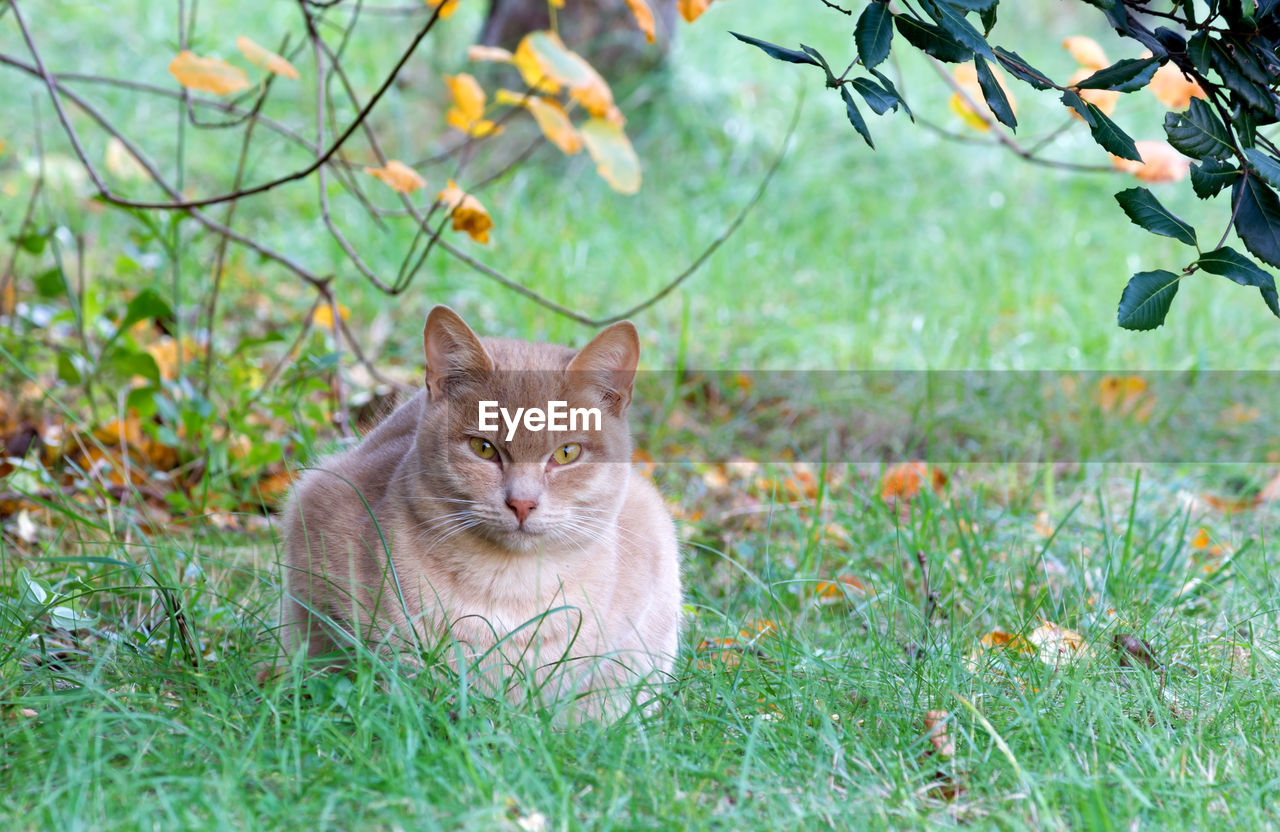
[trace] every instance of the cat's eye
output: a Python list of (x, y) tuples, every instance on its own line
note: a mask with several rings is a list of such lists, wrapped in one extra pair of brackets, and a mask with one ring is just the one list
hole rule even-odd
[(577, 443), (568, 443), (556, 449), (552, 456), (552, 460), (559, 465), (564, 465), (575, 461), (581, 453), (581, 446)]
[(493, 444), (486, 440), (473, 436), (470, 440), (470, 447), (477, 455), (483, 459), (490, 460), (495, 458), (497, 454), (497, 449)]

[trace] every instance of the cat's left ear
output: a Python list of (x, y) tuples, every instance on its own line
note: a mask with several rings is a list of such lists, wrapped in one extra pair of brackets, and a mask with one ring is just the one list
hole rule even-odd
[(639, 357), (639, 340), (636, 328), (629, 320), (610, 325), (579, 351), (566, 368), (566, 374), (571, 384), (578, 389), (591, 389), (598, 394), (606, 408), (616, 416), (621, 416), (631, 402), (634, 380)]

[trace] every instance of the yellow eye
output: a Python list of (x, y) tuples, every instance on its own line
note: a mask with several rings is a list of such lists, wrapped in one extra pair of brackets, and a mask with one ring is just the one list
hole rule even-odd
[(581, 452), (581, 446), (577, 443), (569, 443), (560, 447), (551, 455), (554, 462), (560, 465), (564, 465), (575, 461), (579, 456)]
[(488, 441), (477, 437), (470, 438), (470, 447), (480, 458), (488, 460), (492, 459), (497, 455), (497, 451), (494, 445)]

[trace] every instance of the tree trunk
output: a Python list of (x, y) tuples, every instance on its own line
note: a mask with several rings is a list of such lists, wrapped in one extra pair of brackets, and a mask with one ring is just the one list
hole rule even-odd
[[(657, 43), (649, 44), (639, 29), (625, 0), (566, 0), (564, 8), (557, 10), (558, 30), (566, 45), (583, 55), (594, 67), (607, 74), (655, 67), (668, 52), (676, 18), (676, 0), (647, 0), (655, 15)], [(480, 36), (480, 44), (514, 49), (527, 32), (549, 28), (550, 22), (547, 0), (491, 0), (488, 15)]]

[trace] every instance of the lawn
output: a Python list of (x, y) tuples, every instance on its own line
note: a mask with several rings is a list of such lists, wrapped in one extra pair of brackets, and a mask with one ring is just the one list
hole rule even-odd
[[(1120, 331), (1114, 311), (1125, 281), (1136, 270), (1182, 267), (1181, 246), (1128, 224), (1110, 196), (1133, 181), (1118, 173), (1074, 174), (1019, 162), (998, 147), (950, 141), (900, 113), (873, 120), (874, 154), (845, 121), (843, 106), (806, 68), (776, 63), (727, 36), (728, 29), (842, 56), (850, 49), (849, 24), (817, 3), (724, 0), (690, 27), (660, 71), (614, 84), (644, 171), (644, 188), (619, 197), (594, 175), (591, 162), (546, 148), (483, 195), (495, 224), (490, 246), (457, 244), (541, 295), (595, 317), (641, 302), (691, 263), (749, 201), (799, 111), (799, 125), (762, 202), (686, 284), (636, 317), (646, 369), (662, 373), (632, 416), (683, 539), (686, 620), (675, 678), (658, 709), (566, 728), (560, 714), (506, 705), (474, 690), (464, 677), (362, 654), (346, 676), (302, 670), (262, 684), (257, 669), (273, 653), (279, 541), (256, 509), (270, 480), (336, 440), (332, 378), (336, 362), (354, 407), (379, 392), (318, 326), (272, 377), (313, 301), (284, 270), (232, 249), (207, 389), (199, 349), (214, 240), (188, 223), (177, 229), (85, 200), (43, 90), (26, 76), (1, 67), (0, 225), (16, 235), (33, 181), (35, 133), (53, 172), (39, 207), (39, 222), (61, 228), (41, 254), (21, 255), (19, 297), (39, 309), (4, 319), (0, 406), (34, 396), (49, 430), (83, 436), (87, 465), (69, 492), (49, 493), (50, 475), (17, 466), (0, 478), (0, 822), (7, 829), (261, 828), (262, 829), (1276, 828), (1280, 707), (1272, 456), (1189, 449), (1185, 462), (1149, 452), (1168, 414), (1205, 413), (1208, 424), (1266, 424), (1227, 378), (1207, 371), (1270, 370), (1279, 329), (1253, 293), (1207, 276), (1186, 281), (1168, 325), (1151, 334)], [(971, 415), (932, 448), (927, 469), (896, 468), (904, 449), (887, 442), (831, 465), (795, 438), (761, 389), (766, 371), (1056, 371), (1043, 379), (1080, 394), (1083, 416), (1046, 416), (1032, 387), (1025, 400)], [(426, 310), (445, 302), (483, 333), (582, 344), (592, 331), (501, 288), (457, 260), (433, 253), (408, 293), (387, 298), (348, 267), (336, 274), (348, 325), (391, 377), (417, 382)], [(54, 72), (89, 71), (169, 84), (165, 68), (176, 49), (171, 12), (122, 1), (110, 11), (62, 2), (23, 6)], [(59, 355), (102, 348), (128, 298), (147, 286), (176, 310), (174, 378), (167, 378), (134, 443), (161, 475), (111, 476), (127, 407), (138, 403), (77, 360)], [(407, 68), (404, 85), (391, 90), (376, 127), (392, 156), (414, 159), (436, 149), (440, 113), (420, 109), (441, 72), (456, 72), (479, 17), (466, 6)], [(289, 186), (239, 208), (237, 224), (316, 269), (333, 269), (337, 248), (319, 222), (313, 182)], [(1001, 25), (1015, 49), (1065, 76), (1074, 67), (1058, 42), (1076, 32), (1125, 56), (1095, 19), (1030, 1)], [(199, 47), (225, 55), (243, 26), (262, 44), (291, 28), (293, 4), (203, 3)], [(176, 113), (109, 88), (84, 88), (121, 125), (171, 161)], [(368, 90), (405, 42), (405, 27), (377, 18), (351, 43), (352, 81)], [(393, 277), (413, 231), (391, 222), (385, 230), (334, 201), (376, 274)], [(973, 138), (930, 69), (910, 60), (899, 69), (918, 118)], [(234, 162), (237, 144), (222, 132), (192, 133), (184, 150), (195, 191), (214, 191)], [(1058, 455), (1006, 453), (986, 414), (1057, 430)], [(1065, 119), (1054, 101), (1017, 86), (1023, 142), (1052, 131)], [(1161, 200), (1216, 239), (1223, 205), (1196, 201), (1185, 184), (1158, 189)], [(1106, 399), (1144, 370), (1228, 380), (1181, 399), (1176, 384)], [(305, 156), (277, 145), (247, 167), (250, 181), (293, 168)], [(1078, 127), (1051, 146), (1050, 156), (1106, 162)], [(282, 86), (274, 115), (304, 127), (309, 88)], [(1158, 124), (1159, 104), (1139, 97), (1121, 115), (1137, 127)], [(28, 60), (11, 15), (0, 17), (0, 52)], [(855, 403), (892, 422), (883, 399)]]

